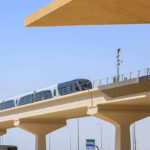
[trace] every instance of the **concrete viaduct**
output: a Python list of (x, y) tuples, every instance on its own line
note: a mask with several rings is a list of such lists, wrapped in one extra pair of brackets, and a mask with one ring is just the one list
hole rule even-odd
[(65, 126), (67, 119), (83, 117), (90, 116), (94, 116), (98, 118), (102, 119), (111, 123), (116, 127), (116, 150), (130, 150), (130, 125), (136, 121), (144, 118), (150, 116), (150, 76), (146, 76), (125, 81), (118, 82), (98, 87), (93, 89), (59, 97), (43, 101), (5, 110), (0, 112), (0, 135), (6, 134), (8, 128), (18, 127), (35, 135), (36, 139), (36, 146), (35, 150), (46, 150), (46, 135), (51, 132)]

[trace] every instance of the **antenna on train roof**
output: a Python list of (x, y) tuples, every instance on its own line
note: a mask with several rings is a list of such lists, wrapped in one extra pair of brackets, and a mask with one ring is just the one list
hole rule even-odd
[(121, 48), (117, 49), (117, 57), (116, 55), (117, 61), (117, 81), (119, 81), (120, 77), (120, 66), (122, 62), (123, 64), (123, 62), (120, 58), (120, 53), (121, 49), (119, 49)]

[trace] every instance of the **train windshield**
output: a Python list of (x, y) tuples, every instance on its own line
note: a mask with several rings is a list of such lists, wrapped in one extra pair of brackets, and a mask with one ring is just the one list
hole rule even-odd
[(87, 90), (92, 89), (92, 85), (91, 81), (87, 80), (80, 80), (78, 81), (81, 88), (81, 90)]

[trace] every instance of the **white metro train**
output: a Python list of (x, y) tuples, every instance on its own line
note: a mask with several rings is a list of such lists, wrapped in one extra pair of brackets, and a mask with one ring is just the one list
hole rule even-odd
[(14, 107), (18, 107), (24, 105), (37, 102), (40, 101), (47, 100), (45, 99), (50, 99), (54, 97), (58, 97), (60, 96), (69, 94), (81, 91), (92, 89), (92, 84), (90, 80), (84, 79), (76, 79), (74, 80), (62, 83), (59, 84), (55, 86), (51, 86), (51, 87), (40, 90), (39, 90), (25, 94), (21, 96), (18, 96), (14, 98), (4, 101), (0, 103), (0, 110), (4, 110), (9, 109)]

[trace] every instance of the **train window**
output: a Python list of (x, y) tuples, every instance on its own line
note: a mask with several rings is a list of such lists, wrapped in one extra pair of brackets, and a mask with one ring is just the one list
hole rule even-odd
[(78, 85), (75, 85), (75, 91), (80, 91)]
[(52, 94), (50, 90), (46, 90), (48, 91), (44, 91), (35, 93), (35, 97), (34, 101), (37, 101), (35, 102), (40, 101), (47, 99), (52, 98)]
[(67, 94), (68, 90), (66, 86), (64, 89), (64, 94)]
[(2, 103), (0, 103), (0, 110), (2, 110)]
[(69, 88), (65, 87), (60, 89), (59, 90), (60, 95), (64, 95), (68, 94), (68, 89)]
[(2, 103), (2, 109), (4, 109), (2, 110), (11, 108), (15, 107), (14, 100), (10, 100)]
[(35, 93), (34, 100), (36, 102), (41, 100), (41, 95), (38, 91), (38, 93)]
[(74, 85), (70, 85), (66, 87), (59, 88), (59, 94), (61, 95), (65, 95), (71, 93), (73, 93), (75, 90)]
[(33, 94), (31, 94), (20, 98), (18, 106), (24, 105), (27, 104), (32, 103), (33, 99)]
[(71, 92), (74, 92), (75, 90), (75, 86), (73, 85), (71, 85)]
[(83, 82), (79, 81), (78, 80), (79, 84), (83, 84), (81, 83)]
[(42, 94), (44, 94), (44, 99), (47, 99), (52, 98), (52, 94), (50, 90), (49, 90), (47, 91), (46, 91)]
[(69, 91), (71, 94), (73, 91), (73, 90), (72, 86), (70, 86)]
[(63, 95), (63, 88), (60, 88), (59, 90), (59, 94), (62, 95)]
[(53, 95), (56, 96), (56, 90), (54, 89)]

